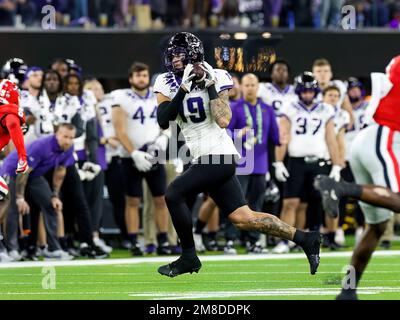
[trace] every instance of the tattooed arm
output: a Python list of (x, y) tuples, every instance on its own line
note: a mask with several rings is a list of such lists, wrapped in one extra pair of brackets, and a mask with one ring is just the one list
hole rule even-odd
[(232, 117), (232, 112), (229, 103), (228, 90), (224, 90), (218, 94), (217, 95), (215, 91), (216, 96), (213, 100), (212, 98), (212, 94), (210, 94), (210, 106), (211, 114), (213, 118), (218, 125), (218, 126), (222, 128), (226, 128), (229, 124), (230, 121)]

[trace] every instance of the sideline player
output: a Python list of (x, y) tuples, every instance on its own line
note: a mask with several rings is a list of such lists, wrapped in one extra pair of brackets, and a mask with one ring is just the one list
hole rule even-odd
[(158, 76), (154, 88), (158, 101), (157, 120), (163, 129), (168, 128), (175, 120), (181, 129), (194, 160), (189, 168), (169, 185), (166, 194), (166, 201), (173, 223), (181, 242), (182, 254), (178, 259), (169, 264), (159, 267), (158, 273), (171, 277), (186, 273), (198, 272), (202, 265), (196, 253), (192, 230), (192, 216), (185, 199), (206, 190), (220, 209), (238, 229), (265, 233), (292, 240), (302, 247), (309, 261), (311, 274), (315, 274), (319, 264), (320, 236), (319, 232), (303, 232), (288, 225), (273, 215), (252, 211), (247, 205), (239, 183), (235, 174), (237, 153), (235, 146), (225, 129), (228, 125), (232, 116), (228, 98), (228, 91), (233, 85), (230, 75), (226, 71), (212, 68), (204, 59), (203, 43), (192, 33), (180, 32), (171, 37), (165, 52), (165, 65), (169, 71)]
[[(316, 188), (320, 190), (323, 198), (323, 204), (327, 212), (334, 216), (338, 216), (338, 202), (343, 197), (352, 197), (359, 200), (367, 224), (362, 238), (354, 250), (351, 263), (355, 270), (356, 281), (357, 285), (386, 227), (388, 221), (394, 212), (400, 212), (400, 171), (399, 166), (400, 156), (400, 112), (398, 106), (400, 99), (400, 56), (395, 56), (386, 68), (386, 73), (371, 73), (372, 89), (371, 99), (366, 112), (366, 123), (372, 123), (372, 117), (375, 122), (359, 133), (353, 142), (350, 163), (357, 184), (345, 182), (337, 182), (325, 176), (318, 177), (315, 182)], [(350, 300), (357, 299), (356, 288), (343, 289), (336, 299)]]
[(136, 62), (131, 66), (129, 77), (131, 88), (113, 91), (112, 120), (117, 137), (123, 148), (122, 155), (122, 170), (125, 181), (126, 207), (125, 213), (128, 236), (132, 244), (131, 250), (133, 255), (142, 255), (143, 253), (138, 242), (137, 235), (139, 228), (139, 208), (143, 194), (142, 182), (145, 178), (153, 196), (155, 209), (155, 217), (158, 230), (157, 238), (158, 242), (158, 253), (163, 254), (169, 254), (170, 250), (167, 236), (168, 226), (168, 213), (164, 198), (167, 182), (164, 164), (153, 165), (151, 161), (153, 157), (151, 149), (156, 146), (165, 151), (167, 145), (167, 141), (162, 142), (164, 138), (156, 119), (157, 105), (155, 94), (149, 87), (150, 83), (149, 67), (142, 63)]
[[(296, 78), (295, 91), (298, 96), (297, 100), (282, 108), (279, 126), (281, 138), (281, 146), (277, 149), (275, 166), (275, 174), (279, 182), (285, 182), (284, 187), (283, 202), (281, 219), (294, 227), (296, 220), (296, 212), (299, 207), (301, 199), (306, 195), (309, 203), (318, 203), (319, 196), (312, 184), (318, 174), (326, 173), (335, 176), (340, 175), (341, 165), (336, 137), (334, 129), (334, 110), (332, 106), (322, 102), (316, 102), (315, 99), (319, 91), (318, 84), (311, 72), (305, 72)], [(321, 208), (317, 206), (312, 210), (308, 223), (311, 230), (318, 230), (321, 223)], [(273, 250), (274, 253), (289, 253), (289, 242), (284, 238)], [(288, 170), (286, 168), (283, 161), (287, 151), (289, 155)], [(333, 166), (331, 167), (328, 159), (332, 160)]]

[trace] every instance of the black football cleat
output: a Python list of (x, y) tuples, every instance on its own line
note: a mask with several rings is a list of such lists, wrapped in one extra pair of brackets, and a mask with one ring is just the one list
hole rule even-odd
[(358, 296), (357, 295), (356, 290), (352, 289), (342, 289), (342, 290), (338, 296), (337, 294), (336, 300), (358, 300)]
[(339, 214), (339, 204), (340, 198), (339, 193), (337, 189), (337, 183), (335, 180), (324, 175), (318, 175), (314, 181), (314, 187), (320, 192), (322, 199), (322, 203), (324, 210), (327, 214), (333, 218), (336, 218)]
[(162, 266), (158, 268), (158, 272), (162, 275), (164, 275), (172, 278), (185, 273), (190, 273), (192, 274), (194, 272), (198, 273), (202, 265), (201, 264), (200, 260), (196, 257), (190, 260), (186, 258), (179, 257), (178, 259), (169, 264), (165, 265)]
[(305, 236), (305, 241), (303, 245), (301, 246), (308, 259), (310, 267), (310, 272), (313, 276), (316, 273), (320, 262), (320, 255), (319, 257), (321, 242), (321, 234), (318, 232), (307, 232)]

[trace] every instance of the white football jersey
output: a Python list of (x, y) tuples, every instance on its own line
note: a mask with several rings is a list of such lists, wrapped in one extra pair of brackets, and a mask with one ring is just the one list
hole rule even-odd
[(281, 107), (286, 104), (287, 105), (296, 100), (297, 100), (297, 95), (295, 94), (294, 85), (287, 85), (285, 89), (283, 90), (276, 86), (272, 83), (266, 82), (268, 83), (260, 83), (258, 92), (258, 96), (263, 100), (263, 102), (273, 107), (277, 116), (279, 116)]
[(367, 101), (363, 101), (359, 106), (355, 108), (353, 107), (354, 122), (353, 126), (349, 129), (347, 129), (345, 137), (346, 147), (346, 158), (347, 162), (350, 158), (351, 150), (351, 148), (353, 141), (359, 132), (366, 126), (365, 119), (365, 113), (368, 107), (368, 103)]
[[(97, 103), (96, 108), (98, 113), (100, 117), (100, 124), (102, 128), (103, 132), (105, 138), (116, 137), (115, 129), (112, 123), (112, 110), (113, 100), (112, 93), (104, 95), (104, 99)], [(110, 162), (112, 157), (121, 155), (122, 149), (121, 145), (116, 148), (106, 145), (106, 158), (108, 163)]]
[(38, 138), (49, 135), (54, 133), (53, 119), (54, 117), (53, 112), (51, 108), (51, 103), (47, 95), (46, 91), (44, 91), (37, 97), (33, 96), (27, 91), (21, 91), (21, 97), (20, 104), (22, 108), (33, 115), (36, 119), (35, 123), (31, 126), (33, 129), (33, 133), (36, 138)]
[[(119, 89), (121, 90), (116, 90), (111, 93), (113, 99), (112, 104), (114, 106), (118, 105), (126, 112), (126, 133), (135, 149), (139, 149), (145, 145), (152, 142), (160, 135), (161, 131), (157, 121), (157, 103), (156, 96), (152, 90), (150, 89), (145, 97), (141, 97), (131, 89)], [(130, 157), (129, 153), (124, 149), (122, 153), (122, 157)]]
[(96, 117), (95, 107), (97, 100), (92, 91), (84, 90), (82, 96), (83, 97), (73, 96), (67, 93), (57, 99), (54, 111), (55, 116), (58, 123), (71, 123), (73, 117), (78, 113), (79, 113), (83, 121), (86, 122)]
[[(183, 110), (181, 110), (176, 120), (177, 123), (181, 129), (187, 145), (194, 160), (202, 156), (214, 154), (215, 155), (229, 154), (238, 155), (237, 151), (232, 140), (227, 133), (225, 129), (219, 127), (212, 117), (209, 104), (210, 100), (207, 90), (196, 87), (189, 93), (185, 97), (183, 101)], [(155, 82), (154, 89), (155, 93), (160, 93), (172, 100), (176, 94), (180, 86), (181, 80), (172, 73), (165, 73), (158, 76)], [(219, 69), (214, 69), (216, 80), (216, 88), (217, 92), (227, 90), (233, 87), (233, 82), (231, 77), (227, 71)]]
[(281, 116), (285, 117), (290, 121), (291, 125), (290, 139), (288, 149), (288, 153), (290, 157), (300, 157), (313, 156), (322, 159), (329, 159), (326, 154), (329, 154), (326, 142), (326, 126), (329, 121), (334, 119), (335, 113), (332, 106), (324, 103), (318, 102), (311, 107), (308, 108), (299, 100), (281, 108)]
[[(340, 98), (338, 104), (338, 106), (342, 106), (344, 100), (347, 94), (347, 87), (345, 83), (343, 81), (339, 80), (333, 80), (329, 82), (329, 86), (334, 86), (338, 88), (340, 92)], [(323, 95), (321, 91), (317, 96), (317, 101), (323, 101)]]
[(336, 107), (335, 110), (335, 116), (334, 120), (335, 128), (335, 133), (337, 134), (339, 133), (341, 129), (346, 128), (347, 126), (350, 122), (350, 116), (349, 112), (339, 107)]

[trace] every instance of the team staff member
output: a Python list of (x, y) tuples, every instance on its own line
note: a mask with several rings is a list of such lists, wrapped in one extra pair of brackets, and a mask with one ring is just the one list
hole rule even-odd
[[(26, 199), (27, 198), (40, 208), (43, 215), (47, 236), (48, 250), (45, 250), (45, 258), (51, 258), (67, 260), (72, 259), (72, 256), (62, 250), (57, 237), (57, 211), (62, 211), (63, 205), (59, 197), (60, 190), (65, 176), (66, 168), (74, 163), (73, 152), (73, 140), (76, 132), (74, 126), (67, 124), (63, 124), (59, 128), (56, 134), (36, 140), (27, 146), (28, 159), (30, 168), (26, 174), (15, 176), (15, 168), (17, 161), (17, 153), (14, 151), (6, 157), (3, 165), (0, 170), (0, 174), (10, 180), (10, 197), (7, 204), (10, 204), (7, 220), (7, 245), (10, 252), (10, 256), (17, 256), (11, 252), (18, 252), (18, 240), (19, 214), (24, 215), (30, 213), (30, 205)], [(52, 191), (44, 176), (50, 169), (54, 169)]]
[[(238, 175), (238, 179), (240, 183), (249, 205), (252, 210), (261, 212), (266, 188), (266, 175), (268, 172), (268, 144), (270, 141), (275, 145), (279, 145), (279, 131), (274, 110), (263, 102), (257, 95), (259, 85), (258, 78), (253, 74), (247, 74), (242, 79), (241, 83), (243, 98), (232, 106), (232, 118), (228, 127), (233, 132), (240, 129), (237, 134), (239, 138), (244, 138), (244, 147), (241, 151), (243, 157), (249, 162), (253, 161), (253, 169), (251, 173), (247, 175)], [(249, 243), (246, 250), (250, 253), (265, 253), (266, 251), (259, 241), (260, 233), (251, 230), (247, 235)], [(254, 156), (255, 159), (247, 158), (247, 154)], [(251, 132), (251, 134), (246, 135), (247, 132)], [(254, 152), (249, 152), (252, 148)], [(246, 166), (245, 162), (242, 166)]]

